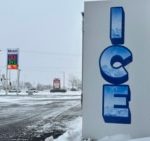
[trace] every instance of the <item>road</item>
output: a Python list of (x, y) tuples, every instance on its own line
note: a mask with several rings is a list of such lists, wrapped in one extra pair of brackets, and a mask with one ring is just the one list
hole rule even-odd
[(0, 95), (0, 141), (44, 141), (46, 137), (52, 136), (55, 138), (64, 133), (67, 129), (67, 122), (73, 120), (79, 116), (81, 116), (80, 94), (75, 93), (75, 94), (71, 93), (71, 94), (67, 93), (67, 94), (60, 94), (54, 93), (56, 94), (46, 94), (42, 93), (40, 94), (36, 94), (32, 96), (22, 95), (18, 96), (14, 95), (7, 95), (9, 96)]

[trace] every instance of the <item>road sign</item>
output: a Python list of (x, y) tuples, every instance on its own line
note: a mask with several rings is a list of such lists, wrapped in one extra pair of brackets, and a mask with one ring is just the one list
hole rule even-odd
[(53, 80), (53, 89), (60, 89), (61, 88), (60, 79), (57, 78)]

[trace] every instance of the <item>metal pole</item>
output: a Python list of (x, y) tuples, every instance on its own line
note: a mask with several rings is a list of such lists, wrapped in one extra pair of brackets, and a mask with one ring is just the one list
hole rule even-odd
[(6, 83), (5, 90), (6, 95), (8, 95), (8, 69), (6, 65), (6, 81), (5, 79)]
[(65, 90), (65, 72), (63, 72), (63, 87)]
[(20, 69), (18, 69), (17, 73), (18, 71), (17, 80), (17, 96), (19, 93), (20, 82), (19, 84), (20, 77)]
[(9, 69), (9, 85), (11, 81), (11, 71)]
[(6, 95), (8, 95), (8, 48), (7, 51), (7, 57), (6, 70), (6, 79), (7, 80), (3, 81), (7, 83), (3, 83), (6, 85), (5, 90)]
[(17, 62), (18, 64), (17, 63), (18, 67), (17, 73), (18, 71), (17, 78), (17, 96), (19, 93), (19, 87), (20, 87), (19, 83), (20, 75), (19, 62), (19, 48), (17, 48), (18, 54), (17, 52), (18, 57), (17, 60), (18, 58)]

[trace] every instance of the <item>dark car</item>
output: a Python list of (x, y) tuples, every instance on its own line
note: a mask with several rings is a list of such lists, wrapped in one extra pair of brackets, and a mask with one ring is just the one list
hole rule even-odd
[(29, 89), (25, 92), (28, 93), (38, 93), (38, 90), (34, 88), (30, 88), (32, 89)]
[(10, 89), (9, 92), (12, 93), (18, 93), (16, 92), (20, 93), (22, 91), (20, 90), (14, 89)]

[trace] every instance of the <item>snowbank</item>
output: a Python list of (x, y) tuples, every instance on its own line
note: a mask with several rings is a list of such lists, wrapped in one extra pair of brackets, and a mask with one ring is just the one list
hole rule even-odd
[[(82, 119), (83, 118), (79, 117), (73, 121), (69, 122), (67, 128), (68, 126), (68, 129), (63, 135), (56, 139), (53, 139), (53, 137), (48, 137), (50, 138), (45, 139), (45, 141), (81, 141), (82, 139)], [(137, 139), (131, 140), (131, 137), (128, 135), (115, 135), (113, 136), (108, 136), (98, 140), (99, 141), (150, 141), (150, 138), (145, 138), (144, 140), (142, 139)], [(93, 141), (89, 139), (87, 140), (84, 141)]]
[(80, 141), (81, 139), (82, 133), (81, 129), (82, 131), (82, 119), (83, 118), (79, 117), (78, 118), (68, 124), (68, 131), (58, 138), (59, 139), (53, 140), (56, 141)]
[(82, 119), (83, 118), (79, 117), (73, 121), (69, 122), (67, 128), (68, 126), (68, 129), (63, 135), (58, 138), (54, 140), (52, 139), (54, 138), (50, 137), (44, 140), (47, 141), (81, 141), (82, 133)]
[[(68, 130), (62, 135), (58, 138), (57, 139), (53, 139), (53, 137), (48, 137), (50, 138), (45, 139), (45, 141), (81, 141), (82, 139), (82, 119), (83, 118), (79, 117), (73, 121), (69, 122), (67, 128), (68, 126)], [(126, 135), (120, 134), (121, 135), (108, 136), (98, 140), (99, 141), (150, 141), (150, 137), (137, 139), (131, 139), (130, 135)], [(88, 140), (83, 140), (86, 141), (93, 141), (90, 139), (86, 139)]]

